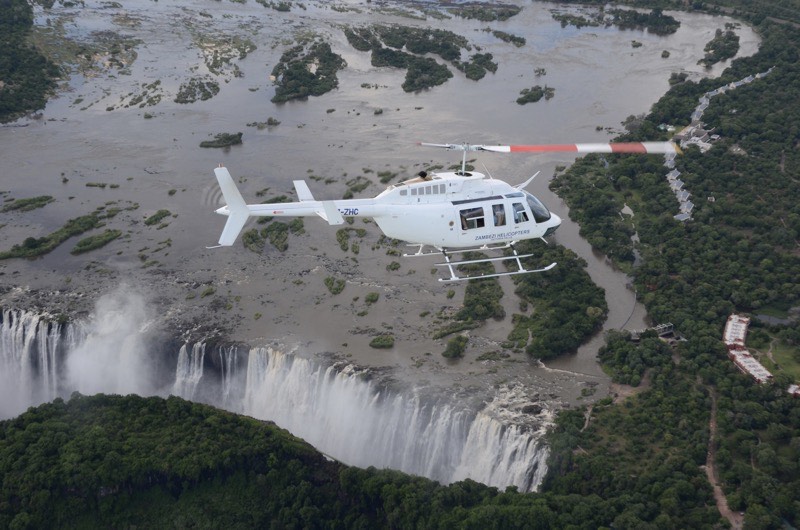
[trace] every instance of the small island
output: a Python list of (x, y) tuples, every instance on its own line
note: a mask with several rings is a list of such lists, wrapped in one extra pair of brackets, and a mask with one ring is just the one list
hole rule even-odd
[(234, 145), (242, 144), (242, 138), (243, 134), (242, 131), (237, 133), (220, 133), (216, 135), (213, 140), (208, 140), (200, 142), (200, 147), (205, 148), (222, 148)]
[(537, 102), (543, 98), (546, 100), (552, 99), (555, 93), (555, 89), (546, 85), (543, 87), (539, 85), (532, 86), (534, 87), (523, 89), (520, 93), (520, 97), (517, 98), (516, 102), (520, 105)]

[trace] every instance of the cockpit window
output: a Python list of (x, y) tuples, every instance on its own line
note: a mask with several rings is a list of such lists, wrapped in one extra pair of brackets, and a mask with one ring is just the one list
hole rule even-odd
[(538, 223), (544, 222), (550, 219), (551, 215), (548, 209), (534, 196), (528, 193), (526, 193), (527, 202), (533, 214), (534, 220)]

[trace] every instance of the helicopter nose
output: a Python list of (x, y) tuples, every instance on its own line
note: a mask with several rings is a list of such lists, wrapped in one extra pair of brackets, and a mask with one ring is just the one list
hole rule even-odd
[(548, 221), (548, 227), (543, 237), (546, 237), (553, 234), (557, 230), (561, 223), (561, 218), (555, 214), (551, 213), (551, 217)]

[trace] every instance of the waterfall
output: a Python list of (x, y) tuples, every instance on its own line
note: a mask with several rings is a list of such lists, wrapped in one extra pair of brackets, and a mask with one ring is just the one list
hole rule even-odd
[(543, 431), (534, 436), (519, 425), (506, 425), (482, 411), (474, 420), (464, 447), (462, 460), (453, 475), (453, 480), (462, 480), (468, 478), (499, 487), (514, 485), (521, 491), (536, 490), (543, 480), (547, 470), (546, 462), (550, 452), (545, 445), (540, 445), (538, 440), (544, 435)]
[(324, 366), (294, 355), (283, 354), (270, 348), (253, 348), (249, 354), (243, 410), (245, 414), (274, 422), (306, 440), (320, 450), (345, 463), (362, 467), (372, 466), (396, 469), (447, 483), (467, 478), (498, 487), (513, 485), (524, 491), (536, 490), (546, 471), (547, 448), (540, 441), (544, 428), (536, 432), (526, 425), (507, 425), (494, 416), (491, 404), (476, 412), (451, 400), (421, 396), (418, 392), (402, 393), (379, 389), (354, 367)]
[(501, 488), (513, 485), (521, 491), (537, 490), (546, 472), (547, 446), (541, 441), (551, 419), (546, 412), (533, 415), (519, 413), (519, 402), (530, 402), (524, 389), (499, 389), (486, 403), (464, 402), (461, 398), (417, 388), (387, 385), (373, 379), (370, 371), (345, 363), (332, 364), (265, 347), (239, 351), (236, 346), (216, 347), (207, 353), (205, 343), (183, 343), (176, 357), (175, 371), (167, 374), (155, 367), (165, 361), (147, 341), (148, 315), (140, 296), (118, 292), (99, 300), (94, 313), (84, 322), (62, 324), (48, 316), (22, 310), (2, 309), (0, 325), (0, 419), (11, 418), (31, 406), (79, 391), (83, 393), (135, 393), (141, 395), (166, 395), (171, 393), (276, 423), (330, 456), (350, 465), (395, 469), (448, 483), (468, 478)]
[(172, 394), (191, 400), (194, 396), (198, 385), (203, 375), (203, 363), (205, 355), (205, 344), (201, 343), (194, 343), (191, 354), (188, 353), (188, 349), (186, 344), (182, 345), (179, 351), (175, 380), (172, 390)]
[(1, 313), (0, 332), (0, 419), (10, 418), (22, 412), (28, 407), (59, 397), (67, 397), (74, 391), (90, 394), (102, 392), (106, 393), (150, 395), (157, 394), (164, 384), (159, 377), (147, 338), (148, 315), (143, 298), (123, 287), (98, 299), (94, 312), (88, 320), (62, 324), (49, 315), (23, 310), (3, 308)]
[(61, 349), (68, 349), (74, 346), (79, 340), (81, 333), (74, 325), (60, 324), (47, 315), (42, 315), (28, 311), (9, 309), (3, 309), (1, 314), (0, 331), (0, 418), (10, 417), (23, 411), (32, 404), (51, 400), (58, 396)]
[(222, 401), (223, 407), (236, 411), (240, 408), (234, 405), (235, 395), (234, 393), (237, 380), (238, 350), (237, 346), (230, 346), (228, 347), (221, 347), (217, 350), (220, 362), (220, 366)]

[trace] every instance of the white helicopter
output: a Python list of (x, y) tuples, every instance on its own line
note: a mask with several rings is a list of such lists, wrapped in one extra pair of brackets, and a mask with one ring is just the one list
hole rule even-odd
[[(549, 211), (541, 201), (524, 189), (538, 174), (515, 186), (480, 173), (466, 170), (466, 153), (470, 151), (509, 152), (639, 153), (650, 154), (678, 154), (679, 147), (670, 142), (637, 142), (633, 143), (601, 143), (550, 145), (519, 145), (419, 144), (463, 152), (460, 171), (420, 173), (414, 178), (390, 186), (374, 198), (318, 201), (313, 196), (306, 182), (302, 180), (293, 181), (299, 202), (263, 204), (246, 204), (227, 169), (221, 166), (214, 170), (226, 204), (215, 212), (229, 217), (216, 247), (233, 245), (249, 217), (265, 216), (272, 217), (319, 216), (331, 225), (343, 225), (345, 216), (372, 218), (387, 237), (405, 241), (419, 250), (404, 257), (443, 254), (444, 262), (435, 265), (447, 267), (450, 276), (439, 281), (450, 282), (547, 271), (555, 267), (555, 263), (536, 269), (526, 269), (520, 260), (532, 255), (519, 255), (513, 245), (522, 240), (547, 237), (555, 232), (562, 220)], [(473, 263), (514, 261), (518, 270), (472, 276), (458, 276), (456, 266)], [(513, 254), (453, 262), (450, 255), (460, 252), (497, 250), (511, 248)], [(426, 252), (426, 246), (436, 250)]]

